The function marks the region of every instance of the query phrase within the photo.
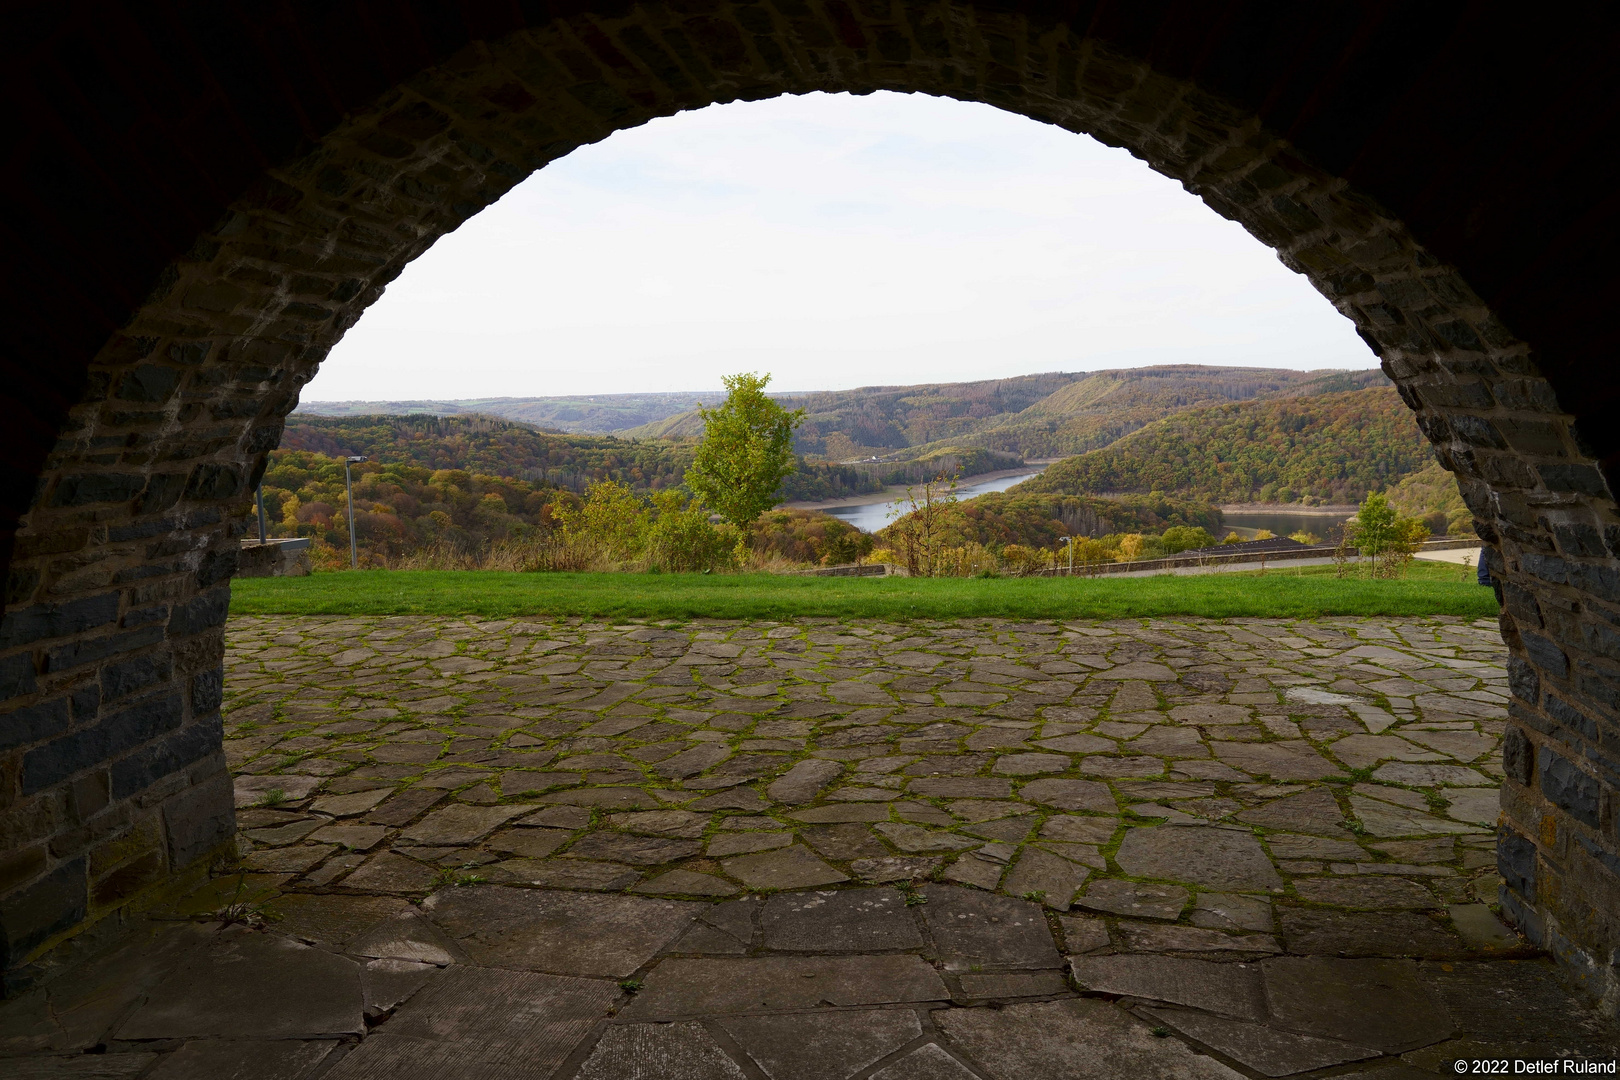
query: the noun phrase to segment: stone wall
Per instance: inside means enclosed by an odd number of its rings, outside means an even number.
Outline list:
[[[1617,855],[1613,814],[1620,767],[1609,757],[1620,684],[1620,517],[1599,460],[1608,436],[1556,394],[1533,347],[1484,302],[1462,269],[1422,243],[1378,195],[1333,170],[1383,177],[1379,155],[1431,142],[1366,138],[1359,158],[1329,137],[1313,149],[1282,130],[1318,131],[1308,98],[1285,127],[1258,76],[1253,95],[1229,71],[1275,62],[1278,81],[1302,62],[1277,41],[1183,19],[1176,41],[1063,13],[960,4],[777,0],[737,5],[655,4],[513,25],[508,13],[485,25],[420,26],[418,38],[355,41],[352,77],[337,63],[315,72],[246,52],[242,64],[284,65],[275,84],[322,88],[278,129],[255,110],[274,95],[235,103],[249,162],[206,220],[191,221],[213,194],[176,209],[152,194],[148,211],[186,241],[147,273],[132,263],[122,294],[94,293],[111,315],[76,383],[28,371],[8,393],[36,395],[51,438],[5,448],[6,460],[31,477],[10,556],[0,653],[0,947],[13,986],[28,981],[31,959],[80,927],[114,912],[228,842],[232,810],[219,729],[222,629],[252,491],[299,392],[331,347],[412,258],[544,163],[620,129],[706,103],[815,91],[911,90],[985,102],[1128,149],[1269,244],[1359,328],[1459,482],[1505,587],[1504,634],[1512,651],[1515,695],[1501,850],[1507,910],[1613,1002]],[[1411,212],[1465,254],[1473,235],[1421,202]],[[1500,268],[1478,264],[1495,289]]]

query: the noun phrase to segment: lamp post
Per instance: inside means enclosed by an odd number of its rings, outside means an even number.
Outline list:
[[[256,499],[258,526],[259,542],[262,547],[267,541],[266,516],[263,500],[262,481],[258,486],[256,492]]]
[[[1068,548],[1068,565],[1067,576],[1073,576],[1074,552],[1073,536],[1066,536],[1060,539]]]
[[[353,506],[351,469],[352,465],[362,463],[368,459],[364,456],[350,456],[345,459],[345,480],[348,522],[351,550],[351,568],[357,569],[358,564],[357,559],[356,531]]]

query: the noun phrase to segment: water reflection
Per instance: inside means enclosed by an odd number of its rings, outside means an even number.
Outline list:
[[[1289,536],[1298,531],[1309,532],[1324,540],[1336,539],[1338,527],[1355,515],[1353,510],[1328,513],[1296,513],[1265,511],[1261,512],[1230,512],[1223,514],[1222,537],[1228,532],[1236,532],[1245,539],[1252,539],[1258,530],[1265,529],[1277,536]]]
[[[892,523],[894,512],[903,506],[909,512],[909,503],[902,499],[888,502],[826,507],[823,512],[848,522],[864,532],[874,532]],[[1003,491],[1040,473],[1042,469],[1031,469],[1030,471],[969,484],[960,484],[957,490],[958,499],[965,499],[986,493]]]

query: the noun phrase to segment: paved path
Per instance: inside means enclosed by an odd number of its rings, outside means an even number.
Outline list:
[[[98,958],[1,1007],[0,1076],[189,1078],[551,1078],[562,1080],[1040,1080],[1346,1074],[1389,1080],[1446,1072],[1455,1057],[1615,1053],[1616,1036],[1493,916],[1497,753],[1507,699],[1501,642],[1489,620],[1164,621],[625,625],[430,619],[247,618],[229,626],[227,750],[238,777],[243,872],[223,875]]]

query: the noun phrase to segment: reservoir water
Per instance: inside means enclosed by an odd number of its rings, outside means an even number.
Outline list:
[[[1313,534],[1325,541],[1337,539],[1337,528],[1354,515],[1353,510],[1328,513],[1294,513],[1270,511],[1253,512],[1228,512],[1223,515],[1223,525],[1217,540],[1229,532],[1235,532],[1249,540],[1258,530],[1265,529],[1277,536],[1288,536],[1302,530]]]
[[[897,518],[896,511],[903,507],[903,512],[909,512],[910,506],[906,499],[885,502],[827,507],[822,511],[847,522],[864,532],[874,532],[885,527]],[[986,493],[1003,491],[1042,472],[1038,467],[1015,475],[999,477],[971,484],[959,484],[956,494],[960,501]],[[921,489],[919,485],[915,488],[920,496]]]

